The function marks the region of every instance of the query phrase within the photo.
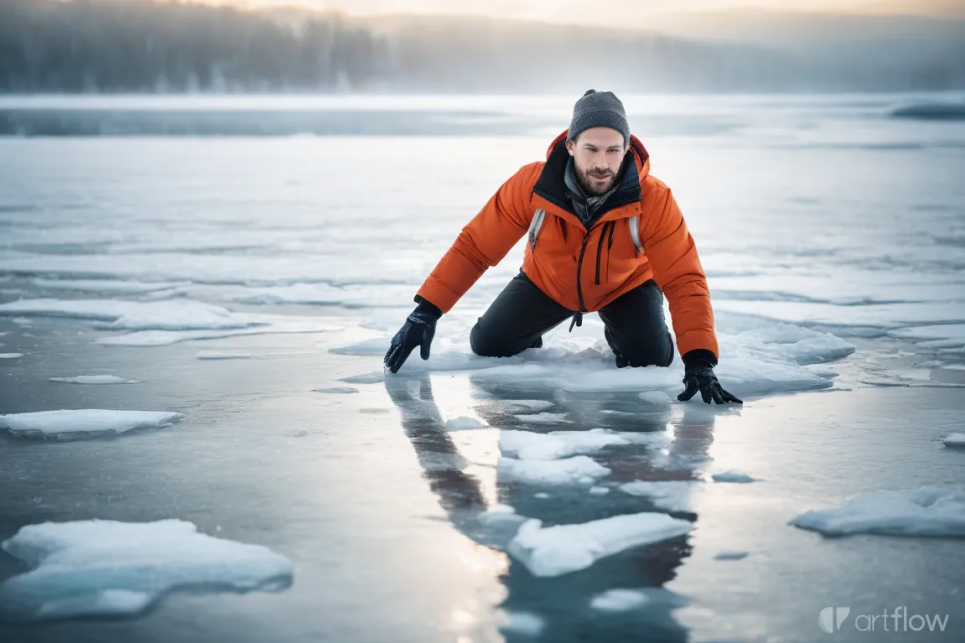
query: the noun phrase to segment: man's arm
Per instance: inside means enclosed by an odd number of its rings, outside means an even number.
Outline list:
[[[695,243],[687,227],[682,214],[669,188],[658,183],[654,204],[649,215],[641,217],[643,244],[656,281],[667,297],[679,352],[686,362],[688,353],[695,351],[689,358],[699,357],[707,360],[711,366],[716,365],[719,351],[714,325],[714,318],[707,281],[700,262]]]
[[[449,311],[489,267],[497,265],[526,232],[531,222],[533,214],[530,201],[533,186],[538,176],[542,163],[535,163],[523,167],[503,184],[484,207],[463,229],[451,247],[438,263],[417,293],[417,301],[425,300],[432,303],[444,313]]]

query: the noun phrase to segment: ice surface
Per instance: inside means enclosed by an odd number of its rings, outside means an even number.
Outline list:
[[[508,546],[509,553],[522,562],[535,576],[546,577],[557,576],[589,567],[597,560],[630,548],[671,538],[688,533],[693,527],[692,523],[658,513],[639,513],[612,517],[581,524],[561,525],[543,528],[541,521],[534,519],[523,524]]]
[[[255,325],[243,328],[229,328],[221,330],[147,330],[108,337],[99,338],[96,343],[111,346],[140,346],[145,347],[166,346],[185,341],[214,339],[262,334],[313,333],[340,331],[341,327],[310,318],[303,318],[279,316],[256,316],[246,315]]]
[[[452,418],[446,421],[446,429],[449,431],[456,431],[470,429],[485,428],[485,425],[476,418],[461,416],[460,417]]]
[[[333,394],[352,394],[359,393],[359,389],[352,387],[331,387],[327,388],[314,389],[315,392]]]
[[[505,457],[500,458],[497,465],[498,474],[506,479],[536,484],[551,484],[555,485],[572,484],[590,484],[597,479],[610,474],[610,469],[600,465],[589,457],[581,455],[573,457],[555,460],[521,460]]]
[[[179,421],[184,417],[181,413],[140,411],[83,409],[81,410],[62,410],[0,415],[0,429],[7,429],[13,436],[39,438],[66,438],[89,437],[108,434],[120,434],[136,429],[164,427]]]
[[[16,301],[0,304],[0,315],[12,315],[29,314],[42,316],[65,317],[109,322],[105,327],[118,330],[173,329],[179,330],[239,328],[251,325],[251,321],[235,316],[229,311],[223,308],[189,300],[182,300],[151,302],[141,302],[118,300],[81,300],[36,299]]]
[[[264,547],[215,538],[198,532],[195,524],[178,520],[165,520],[148,523],[127,523],[111,521],[88,520],[62,523],[46,523],[22,527],[14,536],[1,544],[5,551],[31,566],[32,570],[12,577],[0,584],[0,613],[9,618],[32,621],[83,616],[109,616],[132,615],[143,611],[173,589],[194,588],[246,591],[288,585],[294,569],[288,559]]]
[[[622,491],[631,495],[647,497],[656,507],[672,511],[688,511],[692,509],[691,496],[696,482],[687,480],[670,480],[668,481],[636,481],[622,484],[618,488]]]
[[[261,287],[250,287],[239,293],[226,296],[232,300],[252,304],[295,304],[340,305],[351,307],[372,307],[379,306],[396,307],[411,300],[413,292],[410,285],[384,284],[374,286],[369,284],[361,285],[336,286],[325,283],[299,283],[285,286]]]
[[[952,433],[945,437],[943,441],[945,446],[954,447],[965,447],[965,434],[961,433]]]
[[[21,353],[0,353],[0,359],[16,359],[21,357],[25,354]]]
[[[939,325],[918,326],[893,330],[889,334],[893,336],[912,340],[924,347],[935,348],[955,348],[965,346],[965,324],[943,324]]]
[[[383,382],[385,376],[383,372],[372,372],[370,373],[357,375],[340,378],[339,381],[351,384],[374,384]]]
[[[177,288],[185,286],[187,282],[158,282],[152,283],[132,281],[105,279],[89,280],[61,280],[36,278],[31,281],[34,285],[45,289],[74,290],[89,292],[99,292],[115,294],[134,294],[149,293]]]
[[[112,375],[84,375],[72,377],[57,377],[49,378],[50,382],[85,384],[101,385],[110,384],[127,384],[136,383],[137,380],[127,379]]]
[[[640,607],[648,602],[648,596],[643,591],[630,589],[611,589],[593,597],[590,604],[591,608],[603,611],[616,612],[631,610]]]
[[[756,479],[746,473],[736,470],[730,470],[717,473],[711,476],[715,482],[728,483],[751,483],[756,481]]]
[[[512,455],[521,460],[551,460],[581,454],[592,454],[610,445],[629,444],[630,440],[614,432],[602,429],[593,429],[589,431],[555,431],[548,434],[533,433],[528,431],[506,430],[500,432],[500,449],[505,454]]]
[[[518,415],[515,417],[525,423],[538,424],[553,424],[568,423],[567,414],[563,413],[557,413],[542,412],[533,414]]]
[[[646,391],[639,394],[639,398],[648,404],[660,407],[670,406],[673,402],[673,400],[667,393],[660,391]]]
[[[944,536],[965,537],[965,491],[960,487],[923,487],[917,490],[889,492],[885,491],[864,493],[852,497],[841,506],[829,509],[809,511],[792,519],[790,524],[832,536],[862,533],[905,536]]]
[[[222,360],[245,359],[249,359],[252,357],[251,353],[235,351],[220,351],[209,350],[205,351],[199,351],[196,356],[197,359],[202,360]]]
[[[725,550],[717,553],[714,558],[716,560],[740,560],[747,557],[749,553],[747,551],[731,550]]]

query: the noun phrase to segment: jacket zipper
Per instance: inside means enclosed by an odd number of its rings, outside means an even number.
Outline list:
[[[595,285],[600,285],[600,276],[602,252],[608,227],[610,224],[609,222],[604,224],[603,228],[600,234],[596,261],[595,280]]]
[[[581,271],[588,240],[592,229],[592,227],[583,238],[580,254],[578,259],[577,274],[577,291],[580,308],[580,312],[583,313],[588,312],[585,306],[581,282]]]
[[[609,238],[607,246],[607,252],[606,277],[606,281],[609,282],[609,268],[610,258],[612,253],[612,249],[614,233],[616,225],[616,221],[612,221],[609,234]]]

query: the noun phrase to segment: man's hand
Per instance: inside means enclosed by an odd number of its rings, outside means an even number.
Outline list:
[[[719,404],[731,403],[743,404],[743,402],[722,388],[714,372],[713,367],[707,366],[692,367],[688,366],[685,371],[683,382],[687,388],[678,396],[678,401],[688,401],[699,391],[704,402],[709,404],[713,401]]]
[[[421,347],[420,353],[423,360],[428,360],[430,355],[430,346],[435,333],[436,323],[442,313],[438,308],[427,301],[423,301],[408,317],[406,322],[393,338],[389,349],[384,359],[385,368],[389,369],[392,373],[397,373],[412,352],[417,346]]]

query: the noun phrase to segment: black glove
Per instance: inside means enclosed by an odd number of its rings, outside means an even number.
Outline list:
[[[406,322],[393,338],[389,349],[384,359],[384,365],[393,373],[397,373],[415,347],[421,346],[421,356],[423,360],[428,360],[430,355],[430,346],[435,333],[436,323],[443,313],[440,309],[426,300],[421,300],[418,307],[408,316]]]
[[[682,357],[685,364],[685,375],[683,381],[686,388],[678,397],[678,401],[688,401],[699,391],[704,402],[709,404],[713,401],[719,404],[732,403],[743,404],[743,402],[722,388],[715,374],[713,369],[716,364],[716,358],[712,352],[702,349],[698,349],[689,352]]]

